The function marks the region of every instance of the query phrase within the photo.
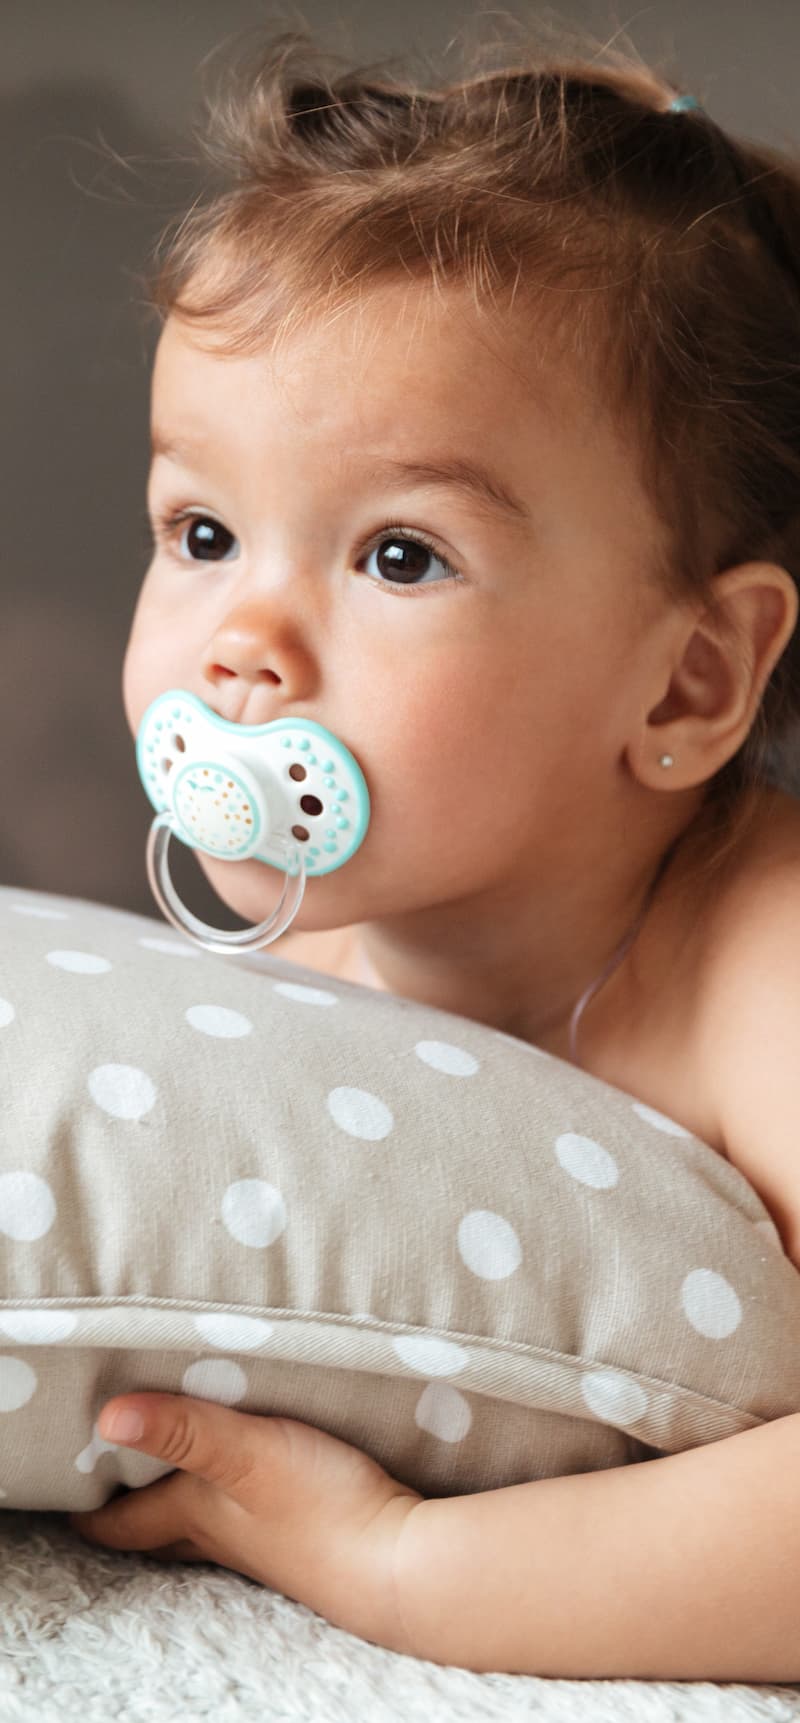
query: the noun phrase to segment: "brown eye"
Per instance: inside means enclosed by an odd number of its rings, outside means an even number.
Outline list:
[[[387,530],[368,552],[366,572],[375,584],[402,589],[444,584],[448,580],[457,580],[461,578],[453,566],[424,539],[401,531]],[[432,565],[437,565],[443,573],[437,575]],[[369,563],[375,559],[376,569],[370,568]]]
[[[187,522],[182,533],[180,542],[181,550],[185,550],[189,560],[217,562],[229,559],[232,548],[238,544],[233,535],[219,522],[212,517],[194,516]]]
[[[377,550],[378,567],[382,576],[408,583],[419,580],[426,571],[431,559],[431,552],[423,545],[411,539],[389,539],[383,541]]]

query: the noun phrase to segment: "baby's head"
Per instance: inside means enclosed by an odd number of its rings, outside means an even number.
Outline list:
[[[154,298],[165,319],[154,375],[151,504],[157,539],[125,658],[124,703],[134,733],[149,702],[169,688],[186,688],[226,718],[249,726],[301,715],[328,728],[355,754],[369,786],[373,817],[361,851],[307,892],[297,925],[315,930],[472,900],[500,915],[524,889],[540,897],[569,871],[591,878],[625,841],[631,864],[644,878],[671,841],[707,811],[718,858],[762,775],[766,750],[800,710],[800,642],[794,632],[800,564],[800,372],[800,172],[776,152],[733,144],[703,112],[670,112],[675,91],[636,61],[554,63],[546,56],[427,92],[370,72],[334,76],[301,34],[272,41],[252,79],[222,105],[213,145],[230,170],[227,188],[180,223],[157,279]],[[281,884],[261,863],[202,861],[214,887],[246,919],[261,921]]]

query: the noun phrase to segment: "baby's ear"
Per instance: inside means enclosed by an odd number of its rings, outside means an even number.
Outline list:
[[[797,587],[790,573],[778,564],[753,560],[728,569],[714,578],[714,606],[710,616],[720,614],[734,651],[738,651],[758,699],[795,630],[800,604]]]
[[[675,770],[669,774],[672,788],[703,783],[719,771],[744,743],[754,723],[769,679],[795,630],[800,603],[794,581],[788,571],[774,564],[755,561],[735,566],[714,577],[711,601],[688,621],[679,619],[671,649],[674,653],[668,689],[649,715],[634,754],[639,775],[651,783],[658,775],[656,762],[664,749],[675,759]]]

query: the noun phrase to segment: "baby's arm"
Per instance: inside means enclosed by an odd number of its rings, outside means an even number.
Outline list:
[[[214,1561],[300,1601],[346,1631],[395,1650],[472,1669],[572,1678],[652,1678],[796,1682],[800,1673],[800,1413],[701,1448],[617,1469],[549,1479],[467,1496],[424,1499],[356,1448],[312,1426],[275,1416],[260,1416],[183,1395],[139,1393],[107,1402],[97,1423],[104,1440],[134,1447],[177,1468],[167,1476],[70,1520],[83,1537],[112,1548],[153,1552],[157,1560]],[[119,1411],[139,1413],[139,1435],[115,1426]]]
[[[647,1678],[765,1682],[800,1681],[800,1414],[794,1414],[718,1442],[674,1455],[610,1470],[548,1479],[468,1496],[426,1499],[416,1504],[403,1523],[397,1550],[397,1617],[404,1627],[393,1648],[424,1658],[473,1669],[569,1678]]]

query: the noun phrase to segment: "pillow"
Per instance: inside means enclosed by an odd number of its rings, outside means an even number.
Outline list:
[[[110,1396],[139,1389],[182,1392],[249,1411],[298,1417],[364,1449],[398,1478],[429,1496],[480,1491],[551,1475],[619,1465],[719,1439],[800,1408],[800,1280],[761,1201],[739,1172],[669,1118],[567,1063],[473,1021],[297,967],[266,953],[214,957],[158,921],[98,904],[5,888],[0,906],[0,1508],[76,1511],[100,1505],[121,1486],[141,1487],[172,1468],[100,1439],[95,1421]]]

